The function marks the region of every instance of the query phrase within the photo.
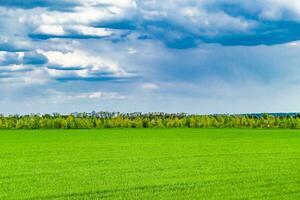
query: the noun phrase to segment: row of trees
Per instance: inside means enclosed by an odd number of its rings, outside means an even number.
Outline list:
[[[106,128],[270,128],[293,129],[300,129],[300,115],[288,116],[274,116],[266,114],[260,115],[196,115],[176,114],[154,113],[143,114],[139,113],[124,114],[118,113],[104,113],[100,114],[94,113],[89,114],[85,113],[74,113],[69,115],[51,114],[53,115],[28,115],[20,116],[16,115],[10,116],[6,116],[0,115],[0,129],[91,129],[95,128],[99,129]]]

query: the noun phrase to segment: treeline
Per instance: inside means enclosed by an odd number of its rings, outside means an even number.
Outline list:
[[[291,129],[300,129],[300,115],[286,116],[275,116],[266,114],[258,115],[198,115],[176,114],[154,113],[143,114],[141,113],[128,113],[130,114],[101,112],[97,113],[93,112],[94,113],[75,113],[68,115],[53,114],[51,115],[22,115],[24,116],[14,115],[8,116],[0,115],[0,129],[92,129],[115,128],[268,128]]]

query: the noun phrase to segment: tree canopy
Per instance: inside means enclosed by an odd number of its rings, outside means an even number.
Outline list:
[[[0,129],[90,129],[113,128],[269,128],[292,129],[300,129],[300,115],[272,115],[268,114],[252,115],[190,115],[183,113],[174,114],[162,113],[126,113],[104,112],[93,112],[91,113],[75,113],[67,115],[62,115],[57,113],[41,115],[40,114],[24,115],[10,115],[8,116],[0,115]]]

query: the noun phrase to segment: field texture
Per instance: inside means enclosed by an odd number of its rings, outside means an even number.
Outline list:
[[[0,199],[145,199],[281,199],[300,200],[300,131],[286,130],[201,129],[126,129],[122,130],[111,129],[107,130],[62,130],[0,131]]]

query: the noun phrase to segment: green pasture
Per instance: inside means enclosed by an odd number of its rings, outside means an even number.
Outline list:
[[[130,199],[214,199],[276,199],[280,200],[287,199],[295,200],[300,199],[300,131],[294,130],[223,129],[104,129],[100,130],[0,130],[0,199]]]

